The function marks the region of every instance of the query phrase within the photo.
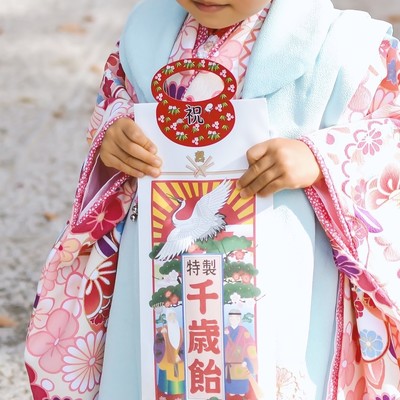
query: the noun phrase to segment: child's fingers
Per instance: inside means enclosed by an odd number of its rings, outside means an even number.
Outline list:
[[[132,120],[124,119],[122,129],[124,133],[128,140],[139,145],[144,148],[151,153],[156,154],[157,152],[157,148],[155,144],[147,137],[139,126]]]
[[[141,178],[146,175],[151,176],[155,178],[159,176],[160,172],[160,169],[152,167],[144,163],[139,160],[131,158],[125,158],[126,161],[122,161],[125,156],[120,157],[110,154],[109,159],[110,163],[112,163],[113,167],[124,173],[137,178]]]
[[[134,160],[136,159],[141,161],[144,163],[154,167],[160,167],[161,163],[161,159],[148,149],[153,147],[153,151],[157,151],[155,147],[144,135],[132,135],[129,138],[124,130],[124,134],[119,136],[115,138],[115,142],[121,151],[122,152],[120,156],[121,159],[128,164],[130,164],[130,160]],[[135,141],[130,138],[134,136],[139,141]]]
[[[239,190],[247,187],[248,186],[261,175],[268,171],[272,169],[274,165],[273,160],[269,157],[264,157],[250,165],[246,172],[241,176],[237,183],[237,187]]]
[[[266,197],[284,189],[285,189],[281,177],[277,177],[277,178],[271,181],[264,181],[260,179],[255,181],[244,189],[240,190],[240,196],[244,199],[257,195],[262,197]]]
[[[247,151],[246,155],[249,165],[255,164],[257,162],[264,157],[267,152],[269,145],[268,141],[264,141],[253,146]]]
[[[131,144],[128,146],[127,151],[120,149],[120,152],[118,153],[118,157],[124,164],[130,168],[141,171],[146,175],[150,175],[155,177],[159,175],[160,171],[161,164],[161,160],[153,154],[144,148],[136,144]]]
[[[261,172],[256,175],[252,175],[253,179],[245,186],[241,188],[240,193],[241,198],[248,198],[253,196],[257,194],[261,196],[267,196],[276,192],[283,189],[284,180],[275,166],[272,166]]]
[[[139,178],[146,175],[157,177],[160,173],[161,160],[156,156],[145,149],[125,138],[119,138],[117,139],[111,134],[105,136],[105,137],[100,150],[100,158],[107,167],[111,167],[135,177]],[[124,150],[129,148],[129,152]]]

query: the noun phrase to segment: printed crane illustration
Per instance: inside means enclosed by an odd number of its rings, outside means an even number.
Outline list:
[[[177,215],[186,205],[185,199],[175,199],[180,203],[179,207],[172,216],[172,220],[174,227],[169,234],[165,243],[155,258],[161,261],[167,261],[188,250],[193,243],[198,240],[206,240],[215,236],[224,229],[226,224],[224,215],[218,213],[226,203],[231,192],[231,181],[225,180],[210,192],[202,196],[197,202],[190,217],[186,219],[178,219]]]

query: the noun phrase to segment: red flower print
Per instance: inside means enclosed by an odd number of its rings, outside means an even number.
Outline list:
[[[114,289],[116,273],[116,265],[117,257],[115,254],[105,261],[96,268],[89,277],[85,290],[84,304],[85,312],[87,318],[91,324],[92,328],[97,331],[102,329],[108,318],[110,304]]]
[[[354,302],[354,305],[357,317],[362,317],[363,315],[364,306],[363,305],[361,301],[357,298]]]
[[[238,250],[237,252],[236,250],[234,254],[236,259],[239,260],[243,260],[245,256],[245,252],[241,250]]]
[[[111,199],[107,199],[109,200],[96,209],[81,223],[77,225],[74,229],[75,232],[78,233],[90,232],[93,239],[98,239],[105,235],[106,233],[110,232],[123,217],[124,215],[124,211],[120,200],[115,196]]]
[[[362,302],[358,297],[356,292],[354,291],[351,292],[353,303],[355,308],[356,314],[357,317],[361,317],[363,316],[364,306]]]
[[[112,53],[109,57],[107,61],[107,68],[115,73],[115,75],[123,80],[125,79],[125,74],[123,70],[122,66],[119,61],[119,57],[116,53]]]
[[[110,98],[112,94],[111,90],[113,82],[113,80],[107,79],[105,76],[103,85],[102,87],[104,95],[108,98]]]
[[[33,400],[44,400],[46,399],[48,395],[46,391],[42,388],[36,384],[36,381],[37,377],[36,373],[30,365],[26,364],[25,365],[30,384],[33,397]]]

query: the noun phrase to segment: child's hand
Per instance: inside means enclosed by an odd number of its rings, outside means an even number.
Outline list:
[[[280,138],[275,138],[261,143],[254,146],[247,151],[247,157],[249,165],[249,169],[245,172],[239,180],[237,186],[240,191],[241,197],[246,198],[257,194],[264,197],[284,189],[295,189],[304,188],[312,185],[323,177],[319,166],[313,154],[307,145],[301,141],[292,139]]]
[[[156,155],[157,151],[156,147],[146,136],[137,124],[132,120],[128,118],[121,118],[111,125],[106,131],[100,151],[100,158],[107,167],[111,167],[137,178],[149,175],[155,178],[160,175],[161,159]]]

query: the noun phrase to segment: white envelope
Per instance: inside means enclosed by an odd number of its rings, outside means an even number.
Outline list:
[[[138,191],[139,204],[140,260],[140,315],[142,359],[142,399],[185,399],[189,400],[228,399],[231,392],[241,387],[248,390],[249,399],[275,399],[276,372],[274,362],[265,362],[274,359],[274,334],[269,327],[274,326],[276,308],[272,296],[268,296],[272,282],[267,276],[268,259],[263,241],[263,232],[268,223],[268,214],[272,207],[272,197],[242,200],[235,189],[235,181],[247,170],[246,150],[252,146],[269,138],[266,99],[233,100],[236,121],[232,132],[221,141],[209,146],[186,147],[175,143],[163,135],[157,124],[156,104],[135,104],[135,120],[147,135],[158,147],[158,155],[163,159],[162,174],[157,180],[147,177],[140,180]],[[239,344],[234,331],[246,336]],[[235,358],[233,353],[241,348],[242,354]],[[242,380],[237,377],[247,369],[247,374]],[[164,242],[164,253],[156,246]],[[158,257],[150,258],[151,251]]]

